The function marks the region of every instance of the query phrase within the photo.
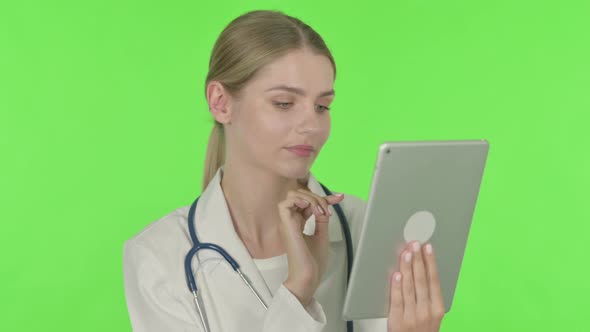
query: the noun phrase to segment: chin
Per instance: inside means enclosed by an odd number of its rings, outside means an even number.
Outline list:
[[[278,173],[283,176],[288,178],[295,179],[300,179],[305,178],[309,175],[310,169],[308,165],[301,163],[297,166],[296,163],[291,163],[291,165],[285,165],[279,169]]]

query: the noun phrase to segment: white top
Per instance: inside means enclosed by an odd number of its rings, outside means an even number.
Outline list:
[[[264,259],[252,259],[259,270],[271,293],[274,295],[282,283],[287,279],[288,275],[288,260],[286,252],[285,254]]]

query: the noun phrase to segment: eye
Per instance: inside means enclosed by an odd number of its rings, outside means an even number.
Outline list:
[[[288,109],[289,106],[293,104],[294,103],[286,102],[274,102],[273,104],[279,108],[282,109]]]
[[[318,105],[319,108],[324,110],[321,112],[329,111],[330,109],[329,107],[322,105]]]

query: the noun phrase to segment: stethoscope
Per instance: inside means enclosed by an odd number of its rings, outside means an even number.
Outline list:
[[[212,243],[201,243],[196,234],[194,223],[194,216],[200,195],[191,206],[189,211],[188,220],[188,224],[190,236],[194,246],[190,249],[185,258],[185,272],[189,289],[193,295],[194,301],[202,324],[206,332],[210,332],[204,308],[199,302],[199,290],[196,285],[195,279],[192,270],[192,258],[200,249],[210,249],[219,253],[232,267],[266,310],[268,307],[261,297],[241,271],[238,263],[221,247]],[[338,216],[345,237],[347,250],[347,284],[350,277],[352,262],[352,242],[349,227],[345,216],[339,204],[334,204],[333,206]],[[353,321],[347,321],[347,332],[353,332]],[[327,195],[333,195],[324,185],[319,183]]]

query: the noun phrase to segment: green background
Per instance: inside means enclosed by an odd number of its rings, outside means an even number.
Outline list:
[[[324,184],[367,199],[378,144],[386,140],[488,139],[490,150],[452,310],[445,316],[441,331],[587,331],[588,284],[588,189],[590,185],[587,129],[590,122],[590,1],[480,1],[458,0],[339,1],[62,1],[0,2],[0,104],[1,272],[0,331],[130,331],[122,278],[122,242],[174,208],[190,204],[199,193],[206,145],[212,122],[203,92],[210,52],[218,35],[230,20],[251,9],[280,9],[305,21],[323,35],[337,62],[336,99],[332,106],[333,132],[312,170]]]

